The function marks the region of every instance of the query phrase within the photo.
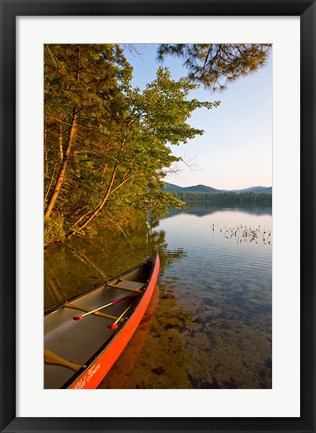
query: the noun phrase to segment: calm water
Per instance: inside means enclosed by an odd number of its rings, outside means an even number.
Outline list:
[[[101,384],[101,388],[272,388],[272,222],[271,209],[226,209],[192,206],[185,211],[175,211],[160,221],[158,226],[149,233],[143,232],[136,233],[128,242],[118,235],[99,234],[97,238],[74,239],[66,245],[55,245],[45,253],[45,307],[61,301],[101,281],[117,274],[143,260],[144,256],[158,250],[162,263],[158,286],[143,321],[120,358]]]

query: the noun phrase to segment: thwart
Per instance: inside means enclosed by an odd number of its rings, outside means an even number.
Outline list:
[[[46,312],[44,318],[44,389],[64,388],[79,389],[92,389],[97,387],[122,352],[138,326],[146,310],[152,296],[158,277],[160,265],[159,255],[156,255],[147,259],[142,263],[120,275],[91,289],[84,293]],[[78,310],[82,313],[78,316]]]

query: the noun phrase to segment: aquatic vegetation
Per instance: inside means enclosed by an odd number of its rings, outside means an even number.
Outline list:
[[[219,232],[223,234],[226,239],[234,239],[238,243],[249,242],[262,243],[268,245],[272,245],[272,233],[271,229],[264,227],[259,226],[255,228],[246,226],[241,224],[242,225],[231,227],[216,227],[214,223],[210,228],[214,231],[218,229]]]

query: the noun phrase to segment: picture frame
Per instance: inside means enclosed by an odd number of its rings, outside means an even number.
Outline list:
[[[147,1],[108,1],[104,0],[86,1],[19,1],[1,0],[1,50],[0,54],[1,72],[1,165],[0,184],[1,188],[0,237],[1,259],[0,267],[1,283],[1,377],[0,387],[1,402],[0,419],[2,432],[56,432],[63,431],[136,432],[140,431],[155,432],[193,431],[224,432],[270,432],[293,431],[311,433],[316,431],[315,409],[314,405],[316,376],[315,371],[315,285],[314,257],[315,251],[315,141],[316,11],[315,1],[283,0],[278,2],[254,0],[249,1],[229,0],[214,1],[208,0],[195,2],[191,0]],[[149,418],[68,418],[20,417],[16,416],[16,352],[16,294],[15,289],[17,281],[16,268],[16,248],[18,235],[16,231],[16,178],[17,174],[16,159],[16,20],[17,16],[100,16],[116,16],[207,16],[299,16],[301,25],[301,183],[301,258],[300,262],[301,282],[301,416],[297,418],[207,418],[163,418],[159,417]]]

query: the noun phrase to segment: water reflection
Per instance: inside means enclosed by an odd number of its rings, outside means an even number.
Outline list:
[[[256,239],[252,242],[235,242],[235,236],[225,236],[228,230],[238,227],[264,234],[272,232],[271,211],[240,209],[205,209],[201,212],[186,213],[171,216],[161,221],[160,227],[165,231],[169,248],[182,247],[189,253],[182,260],[175,263],[172,268],[166,268],[161,277],[161,287],[171,287],[178,305],[185,309],[192,322],[182,326],[181,331],[191,362],[187,367],[187,374],[192,388],[270,388],[272,384],[272,320],[272,245]],[[179,278],[174,280],[176,274]]]
[[[90,237],[74,237],[67,242],[53,245],[45,251],[44,298],[44,306],[45,310],[51,307],[62,303],[74,296],[78,295],[86,290],[127,270],[141,262],[147,257],[157,252],[160,256],[161,266],[161,271],[167,266],[171,266],[173,262],[186,255],[185,249],[179,248],[169,251],[166,239],[166,234],[164,230],[153,230],[145,228],[134,233],[127,239],[120,234],[110,232],[100,229],[98,234]]]
[[[72,239],[69,244],[53,246],[45,255],[45,301],[46,307],[80,292],[103,280],[118,274],[143,260],[145,256],[158,250],[161,260],[161,268],[158,284],[160,289],[152,310],[149,309],[133,339],[101,386],[107,388],[183,388],[272,388],[272,245],[265,242],[235,242],[235,236],[225,236],[227,230],[241,226],[253,230],[260,227],[260,231],[272,234],[272,209],[229,209],[209,208],[205,207],[172,214],[156,223],[155,228],[139,230],[129,237],[129,242],[122,236],[100,231],[97,237]]]
[[[205,203],[188,203],[186,209],[176,209],[169,212],[163,219],[172,217],[177,215],[184,214],[189,214],[198,216],[202,217],[207,215],[220,212],[221,214],[225,212],[240,212],[252,215],[265,215],[272,216],[272,207],[254,207],[249,206],[244,208],[238,207],[230,207],[220,208],[217,206],[212,206]]]

